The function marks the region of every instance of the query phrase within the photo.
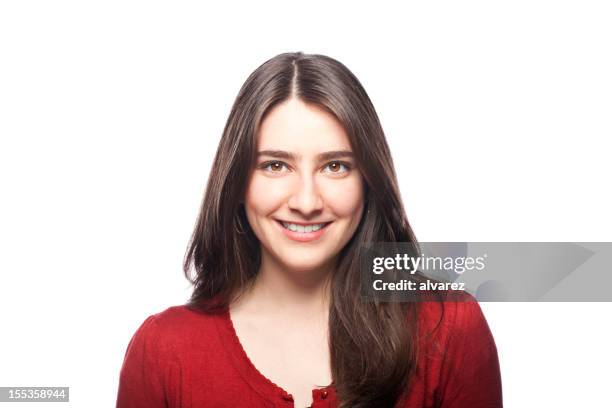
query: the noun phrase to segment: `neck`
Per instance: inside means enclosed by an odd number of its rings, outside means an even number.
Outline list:
[[[240,303],[249,304],[249,309],[267,313],[309,316],[319,316],[328,312],[330,300],[331,278],[334,267],[335,259],[322,266],[306,270],[294,270],[278,262],[267,254],[262,253],[262,260],[260,268],[252,284],[240,298]]]

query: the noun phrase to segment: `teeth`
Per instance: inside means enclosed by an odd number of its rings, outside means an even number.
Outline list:
[[[320,224],[315,224],[306,226],[295,224],[290,223],[282,222],[282,225],[286,228],[294,232],[303,233],[313,232],[317,231],[325,226],[324,222]]]

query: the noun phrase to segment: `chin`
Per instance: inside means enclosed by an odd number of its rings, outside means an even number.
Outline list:
[[[288,268],[295,271],[307,271],[316,269],[324,266],[329,261],[329,257],[311,253],[305,248],[304,250],[296,251],[287,251],[283,253],[283,256],[279,258],[279,261]]]
[[[305,260],[299,260],[293,259],[291,260],[284,260],[283,263],[289,268],[294,271],[302,271],[307,272],[321,267],[325,265],[325,262],[321,260],[321,261],[311,259]]]

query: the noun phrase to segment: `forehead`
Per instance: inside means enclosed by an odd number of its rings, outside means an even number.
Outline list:
[[[276,106],[266,115],[259,128],[257,144],[258,150],[277,149],[305,154],[334,150],[351,150],[350,141],[341,123],[333,115],[322,108],[312,104],[307,104],[295,97]]]

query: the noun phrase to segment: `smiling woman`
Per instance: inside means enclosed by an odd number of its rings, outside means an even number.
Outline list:
[[[264,63],[250,75],[237,96],[221,138],[184,264],[185,274],[195,286],[188,304],[173,306],[146,318],[128,345],[120,377],[117,406],[122,408],[191,407],[443,407],[502,407],[501,382],[495,342],[477,302],[467,294],[462,302],[384,302],[361,299],[359,262],[368,244],[379,242],[406,242],[418,246],[405,214],[388,145],[372,103],[356,77],[341,63],[327,56],[298,53],[283,53]]]
[[[265,117],[260,127],[257,139],[257,152],[256,169],[251,173],[244,202],[248,223],[261,243],[262,257],[262,272],[268,271],[273,263],[280,263],[285,270],[320,270],[324,264],[329,270],[337,255],[354,233],[361,219],[363,208],[363,180],[359,169],[355,164],[349,139],[340,123],[329,113],[315,105],[307,104],[294,96],[286,101],[274,107]]]

